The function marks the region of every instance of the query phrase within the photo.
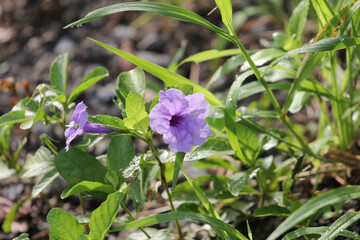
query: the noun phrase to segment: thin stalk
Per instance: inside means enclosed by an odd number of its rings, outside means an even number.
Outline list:
[[[288,129],[294,136],[301,145],[303,149],[303,151],[310,155],[314,156],[313,152],[312,151],[308,146],[304,139],[296,132],[291,121],[287,116],[286,114],[282,112],[281,108],[275,96],[270,88],[268,84],[262,76],[259,70],[253,61],[245,48],[241,42],[235,34],[234,37],[234,41],[235,39],[237,45],[241,51],[244,57],[249,64],[256,77],[261,83],[264,87],[275,109],[278,114],[281,121]]]
[[[353,53],[353,49],[354,48],[350,47],[346,49],[346,54],[347,70],[347,74],[349,89],[349,93],[350,107],[351,113],[349,119],[350,125],[350,129],[351,139],[353,139],[354,133],[355,132],[354,128],[354,124],[352,118],[353,114],[354,96],[354,87],[352,73],[352,66],[351,61]]]
[[[135,221],[135,219],[132,215],[131,212],[130,212],[125,204],[121,203],[121,206],[128,215],[131,220],[134,221]],[[151,237],[145,230],[144,228],[140,227],[139,226],[140,231],[141,231],[146,235],[149,240]]]
[[[174,206],[172,196],[167,185],[167,183],[165,175],[165,166],[161,161],[153,145],[151,138],[148,138],[146,142],[148,145],[154,156],[160,167],[160,179],[164,187],[168,197],[169,202],[172,212],[174,212],[176,211]],[[178,221],[176,219],[175,224],[178,232],[179,238],[181,240],[185,239],[184,238],[181,228]]]
[[[85,215],[86,213],[86,211],[84,203],[83,197],[81,193],[79,193],[79,200],[82,211],[82,214]],[[90,232],[90,229],[88,225],[89,224],[85,224],[84,226],[87,234],[91,233]]]
[[[331,64],[332,84],[333,89],[335,97],[335,101],[331,101],[335,104],[333,105],[335,121],[337,126],[338,131],[340,140],[340,146],[342,150],[346,149],[346,134],[343,126],[341,117],[342,117],[341,103],[339,101],[340,97],[337,80],[336,71],[336,62],[335,55],[332,51],[332,53],[330,53]]]

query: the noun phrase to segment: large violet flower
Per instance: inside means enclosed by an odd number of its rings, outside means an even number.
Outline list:
[[[159,97],[159,102],[151,111],[149,115],[150,119],[150,127],[155,131],[162,135],[165,143],[169,144],[169,148],[173,153],[182,152],[189,152],[192,146],[197,146],[203,144],[207,138],[211,133],[210,127],[204,119],[208,116],[209,110],[209,104],[205,99],[203,93],[197,93],[186,96],[179,89],[170,89],[165,92],[160,90]]]
[[[72,117],[73,120],[68,127],[65,132],[65,137],[67,138],[66,143],[66,151],[68,151],[70,142],[78,135],[85,133],[94,133],[92,134],[101,133],[107,133],[113,131],[110,129],[108,129],[97,124],[92,123],[88,121],[88,114],[86,110],[87,106],[82,102],[80,102],[76,107]],[[76,125],[77,123],[78,127],[77,129]]]

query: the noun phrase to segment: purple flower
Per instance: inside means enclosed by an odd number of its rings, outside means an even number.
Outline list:
[[[87,106],[82,102],[80,102],[76,107],[72,117],[73,120],[68,127],[65,132],[65,137],[67,138],[66,143],[66,151],[68,151],[70,142],[78,135],[85,133],[94,133],[92,134],[101,133],[107,133],[113,131],[110,129],[108,129],[97,124],[92,123],[88,121],[88,114],[86,110]],[[78,128],[74,125],[78,124]]]
[[[155,131],[163,135],[164,142],[168,144],[171,151],[175,153],[180,152],[189,152],[192,146],[197,146],[205,143],[206,138],[211,134],[210,127],[204,119],[208,116],[210,104],[205,99],[203,93],[197,93],[186,96],[180,90],[174,89],[170,89],[165,92],[160,90],[159,97],[159,102],[151,111],[149,115],[150,119],[150,127]]]

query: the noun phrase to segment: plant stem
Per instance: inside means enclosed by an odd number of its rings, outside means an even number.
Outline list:
[[[81,193],[79,193],[79,200],[83,215],[87,214],[86,213],[86,211],[84,203],[83,197]],[[87,234],[89,234],[90,233],[90,229],[88,225],[89,224],[85,224],[84,226]]]
[[[288,129],[294,136],[301,145],[303,149],[303,151],[312,156],[314,156],[314,155],[311,149],[310,149],[305,141],[294,129],[291,121],[286,114],[282,112],[281,108],[275,96],[270,88],[268,84],[262,76],[259,70],[253,61],[245,48],[241,42],[235,34],[234,36],[234,40],[241,51],[244,57],[249,64],[257,79],[258,79],[265,89],[275,109],[278,114],[281,121]]]
[[[172,196],[167,185],[167,183],[165,175],[165,166],[161,161],[153,145],[152,140],[151,138],[147,138],[146,144],[147,143],[154,156],[160,167],[160,175],[161,181],[167,194],[169,202],[172,212],[174,212],[176,211],[174,206]],[[179,223],[176,219],[175,224],[178,232],[179,238],[181,240],[185,239],[184,238],[183,234],[180,227]]]
[[[125,204],[121,203],[121,206],[128,215],[131,220],[133,221],[136,219],[132,216],[131,212],[130,212]],[[151,237],[145,230],[144,228],[140,227],[138,228],[150,239]]]

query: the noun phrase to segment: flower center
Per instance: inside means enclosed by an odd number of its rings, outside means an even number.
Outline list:
[[[180,124],[183,119],[181,116],[177,115],[173,115],[170,121],[170,126],[175,127]]]

